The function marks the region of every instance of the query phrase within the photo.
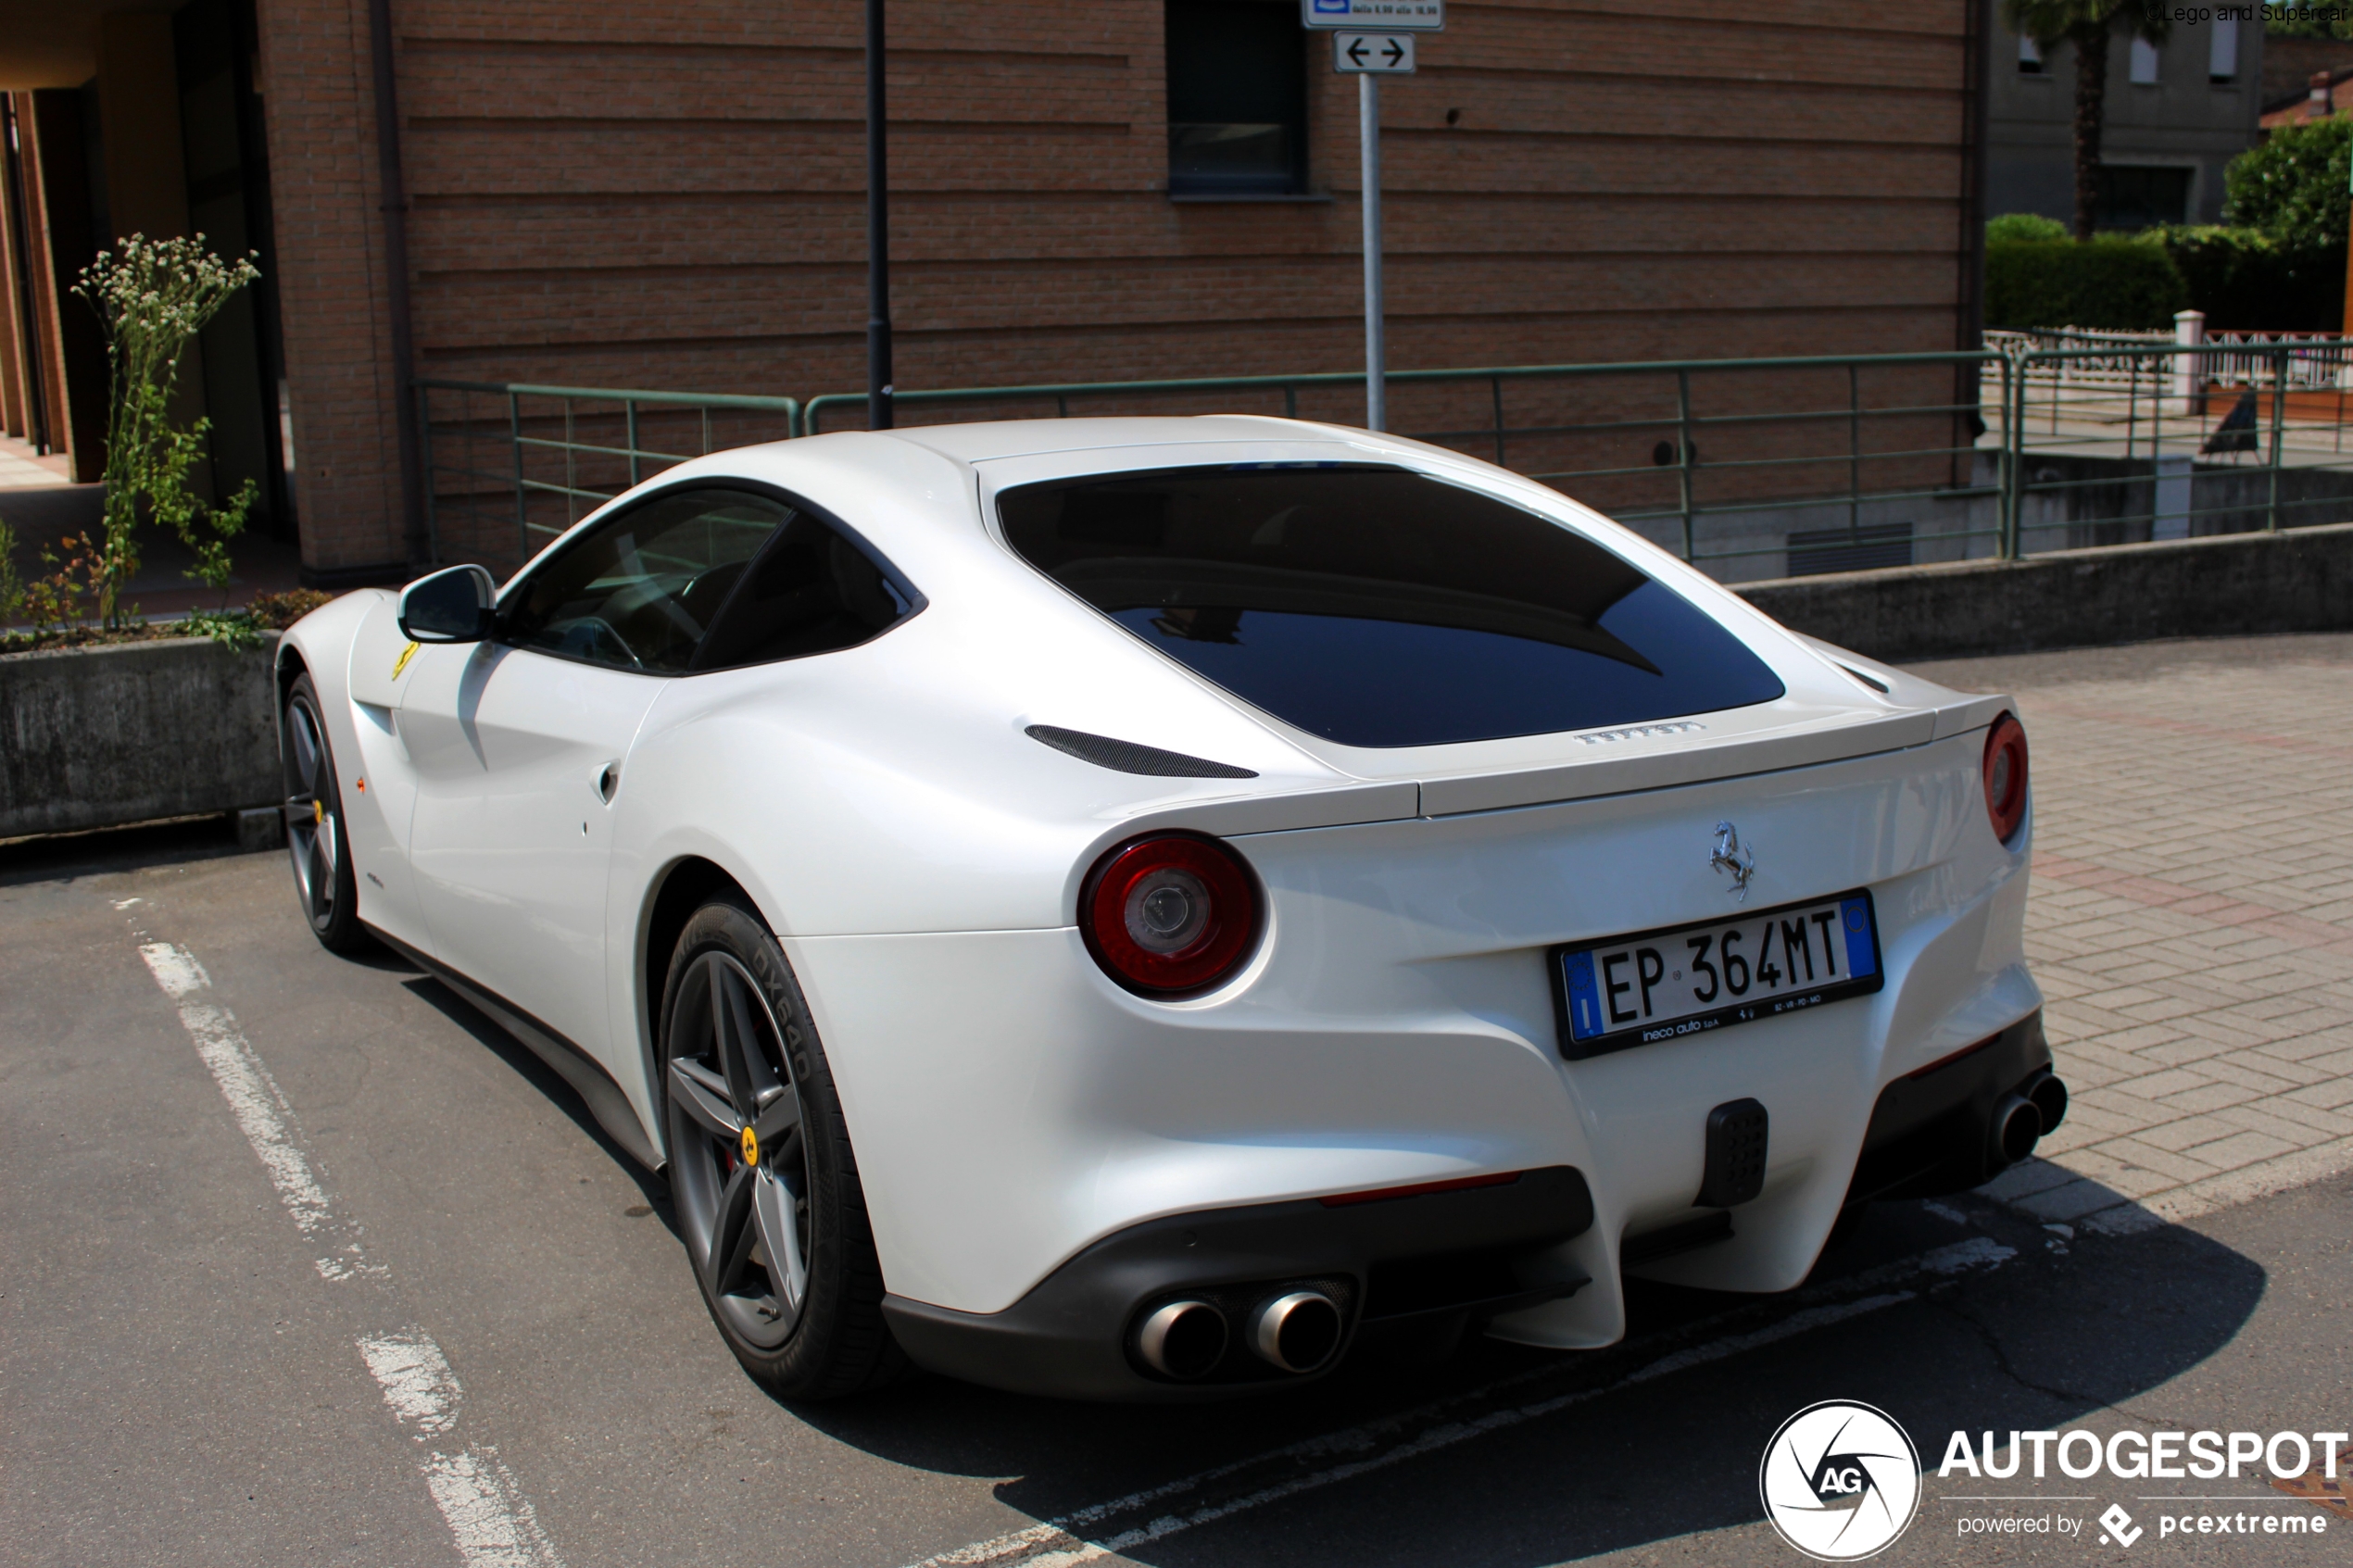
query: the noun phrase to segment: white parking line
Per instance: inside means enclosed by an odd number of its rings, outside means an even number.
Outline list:
[[[196,959],[184,948],[163,943],[145,943],[139,949],[157,985],[176,1005],[182,1022],[290,1215],[305,1237],[333,1243],[342,1230],[295,1132],[291,1106],[225,1008],[212,998],[209,977]],[[333,1281],[349,1277],[369,1268],[355,1236],[329,1255],[313,1260],[321,1274]]]
[[[157,985],[177,1007],[182,1022],[292,1219],[306,1240],[344,1243],[313,1261],[327,1280],[386,1279],[384,1268],[365,1259],[353,1226],[336,1213],[303,1145],[291,1106],[228,1010],[214,998],[208,974],[191,952],[172,944],[146,941],[139,949]],[[562,1568],[560,1557],[510,1471],[488,1445],[470,1444],[453,1454],[431,1449],[420,1465],[429,1491],[467,1568]],[[459,1418],[462,1391],[440,1347],[422,1328],[410,1327],[392,1334],[363,1336],[357,1346],[395,1418],[422,1445],[452,1430]]]
[[[430,1452],[423,1465],[428,1488],[469,1568],[560,1568],[560,1562],[529,1501],[493,1448],[472,1444],[457,1454]],[[421,1443],[448,1431],[457,1422],[462,1391],[440,1348],[423,1329],[410,1328],[393,1335],[363,1337],[358,1345],[396,1420]]]
[[[1374,1472],[1642,1384],[1918,1298],[1920,1287],[1969,1271],[1999,1267],[2016,1256],[2014,1249],[1981,1236],[1782,1298],[1800,1304],[1835,1294],[1851,1298],[1800,1309],[1761,1328],[1684,1347],[1606,1384],[1469,1415],[1453,1414],[1520,1385],[1563,1374],[1558,1364],[1534,1368],[1402,1413],[1286,1446],[1109,1501],[1084,1507],[1045,1523],[928,1557],[911,1568],[1069,1568],[1303,1493]],[[1093,1526],[1201,1494],[1257,1469],[1297,1472],[1252,1487],[1245,1478],[1229,1495],[1164,1513],[1097,1539],[1088,1533]],[[1755,1313],[1743,1308],[1617,1349],[1621,1353]]]

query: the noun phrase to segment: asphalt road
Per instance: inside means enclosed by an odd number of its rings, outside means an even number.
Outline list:
[[[1869,1400],[1902,1422],[1932,1471],[1954,1428],[2346,1429],[2353,1424],[2344,1303],[2353,1298],[2353,1185],[2341,1180],[2135,1236],[2059,1235],[1980,1199],[1886,1207],[1795,1296],[1755,1299],[1636,1286],[1633,1336],[1613,1351],[1554,1356],[1478,1342],[1440,1364],[1353,1365],[1327,1384],[1252,1403],[1180,1410],[1061,1405],[928,1378],[859,1403],[792,1410],[743,1377],[704,1317],[661,1189],[602,1139],[568,1087],[451,994],[396,961],[334,959],[303,929],[281,856],[233,854],[195,827],[0,849],[0,1562],[52,1564],[760,1564],[1063,1563],[1101,1552],[1148,1564],[1527,1565],[1574,1560],[1797,1564],[1759,1506],[1758,1458],[1787,1416],[1827,1398]],[[1931,1477],[1917,1520],[1881,1562],[2338,1562],[2353,1548],[2353,1519],[2322,1537],[2139,1537],[2132,1549],[2084,1534],[1961,1538],[1964,1516],[2093,1517],[2116,1501],[2149,1525],[2153,1494],[2206,1493],[2205,1512],[2311,1512],[2250,1475],[2211,1484]],[[2026,1502],[1954,1501],[1998,1490]]]

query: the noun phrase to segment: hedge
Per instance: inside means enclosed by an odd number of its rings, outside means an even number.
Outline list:
[[[2171,327],[2175,313],[2190,307],[2190,289],[2182,272],[2162,245],[2133,238],[2102,235],[2084,245],[2070,240],[2012,240],[2001,238],[1989,233],[1985,264],[1986,322],[1991,327],[2020,329],[2072,326],[2118,330],[2148,330]]]
[[[2341,326],[2347,247],[2341,233],[2333,244],[2301,244],[2279,240],[2249,227],[2175,226],[2146,231],[2145,235],[2164,248],[2187,282],[2191,307],[2204,312],[2208,330],[2336,332]]]

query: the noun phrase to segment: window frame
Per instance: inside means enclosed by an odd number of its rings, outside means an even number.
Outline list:
[[[500,611],[538,575],[560,562],[603,527],[684,491],[734,492],[754,496],[812,518],[829,528],[867,558],[910,605],[907,612],[859,644],[713,669],[652,670],[628,668],[602,660],[517,642],[508,635],[503,621],[496,621],[487,644],[623,674],[659,679],[679,679],[761,667],[862,646],[898,629],[928,608],[929,599],[870,539],[833,511],[783,487],[755,478],[726,476],[689,476],[630,497],[591,516],[512,578],[497,596]],[[715,610],[694,647],[696,655],[735,603],[743,586],[786,525],[781,523],[746,561],[743,573]]]

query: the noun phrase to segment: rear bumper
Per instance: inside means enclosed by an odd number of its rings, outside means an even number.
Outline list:
[[[1987,1182],[2007,1166],[1991,1134],[1998,1108],[2009,1095],[2020,1094],[2051,1072],[2052,1060],[2040,1009],[1971,1048],[1893,1081],[1879,1094],[1846,1199],[1849,1204],[1875,1199],[1925,1198],[1968,1190]]]
[[[969,1381],[1025,1392],[1082,1399],[1174,1399],[1216,1398],[1307,1381],[1339,1364],[1360,1330],[1440,1319],[1478,1320],[1569,1296],[1588,1280],[1560,1261],[1556,1247],[1591,1228],[1594,1206],[1585,1178],[1572,1167],[1525,1171],[1511,1184],[1335,1205],[1303,1199],[1164,1216],[1114,1233],[1072,1257],[1003,1311],[981,1315],[887,1296],[884,1311],[900,1343],[921,1366]],[[1242,1319],[1259,1300],[1308,1285],[1324,1290],[1341,1309],[1345,1328],[1341,1347],[1317,1372],[1293,1375],[1258,1359],[1243,1346]],[[1209,1301],[1229,1321],[1228,1350],[1207,1376],[1184,1384],[1150,1372],[1133,1348],[1136,1324],[1154,1306],[1179,1296]]]

